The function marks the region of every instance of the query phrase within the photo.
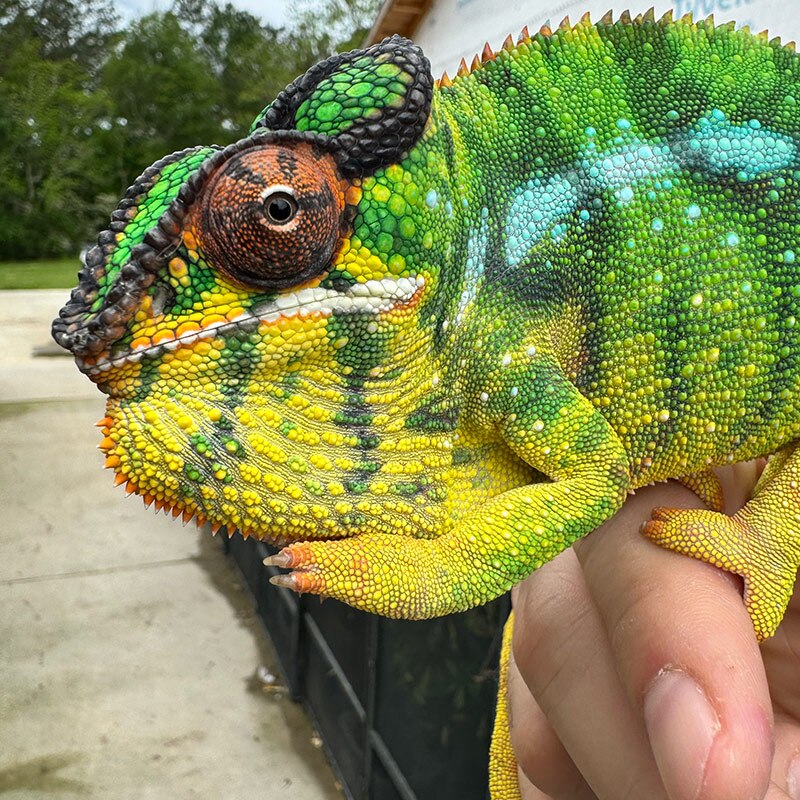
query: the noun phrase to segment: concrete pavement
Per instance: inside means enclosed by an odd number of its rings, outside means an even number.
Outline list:
[[[0,795],[6,800],[74,797],[109,800],[204,798],[334,800],[342,798],[303,712],[279,691],[266,691],[256,674],[260,665],[270,669],[270,650],[236,574],[216,539],[145,510],[140,500],[115,487],[96,447],[100,433],[92,424],[103,415],[103,396],[76,370],[70,358],[30,356],[35,348],[49,349],[49,322],[68,294],[64,291],[0,292],[0,506],[4,515],[0,534]]]

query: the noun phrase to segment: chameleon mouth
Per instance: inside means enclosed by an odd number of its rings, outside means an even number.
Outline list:
[[[79,368],[90,377],[97,377],[115,368],[138,362],[143,358],[157,356],[201,340],[242,331],[255,331],[262,323],[273,324],[283,319],[302,318],[340,314],[368,314],[377,315],[410,306],[417,300],[425,284],[422,275],[409,278],[386,278],[353,284],[343,291],[317,286],[283,294],[257,304],[232,319],[221,318],[183,332],[180,325],[176,330],[166,329],[158,332],[153,338],[122,352],[111,354],[104,352],[95,357],[76,358]]]

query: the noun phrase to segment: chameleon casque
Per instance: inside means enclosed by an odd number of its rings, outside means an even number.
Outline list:
[[[770,637],[781,620],[800,564],[800,324],[800,64],[793,47],[728,26],[649,14],[528,32],[434,82],[420,49],[398,36],[361,51],[331,57],[301,76],[258,116],[247,137],[225,148],[203,145],[172,154],[148,168],[129,190],[84,263],[79,285],[53,325],[54,337],[108,397],[101,447],[119,482],[164,510],[287,545],[269,561],[292,571],[275,579],[283,587],[331,596],[364,610],[394,617],[424,618],[463,610],[496,597],[616,513],[631,489],[675,477],[706,499],[711,511],[656,510],[643,532],[657,543],[739,574],[758,638]],[[721,515],[721,491],[711,467],[771,455],[751,503],[733,518]],[[501,699],[491,772],[495,799],[519,796]]]

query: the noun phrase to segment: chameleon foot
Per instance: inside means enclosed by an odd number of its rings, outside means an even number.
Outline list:
[[[291,569],[291,573],[274,576],[270,579],[273,584],[299,592],[323,595],[340,600],[360,609],[390,617],[423,618],[430,616],[427,605],[446,585],[428,541],[394,535],[366,534],[348,539],[306,542],[292,544],[264,560],[264,565]]]
[[[797,549],[787,547],[786,539],[796,535],[796,528],[786,528],[786,521],[764,505],[753,501],[733,517],[712,511],[654,508],[651,520],[643,524],[642,532],[660,546],[699,559],[740,576],[744,579],[744,601],[759,640],[771,637],[780,623],[792,593],[797,567]]]

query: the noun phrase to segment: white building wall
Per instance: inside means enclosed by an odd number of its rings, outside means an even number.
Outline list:
[[[487,40],[493,48],[499,47],[509,32],[515,37],[525,24],[533,32],[549,20],[554,27],[567,15],[575,22],[588,10],[596,20],[612,7],[616,15],[628,8],[634,16],[655,5],[657,17],[672,8],[677,17],[691,11],[698,20],[713,13],[717,22],[734,20],[740,25],[749,25],[754,32],[768,29],[772,36],[779,35],[785,41],[800,40],[800,0],[671,0],[631,0],[627,3],[609,0],[484,0],[435,0],[413,37],[431,61],[433,74],[437,77],[446,69],[452,77],[462,56],[469,63]]]

